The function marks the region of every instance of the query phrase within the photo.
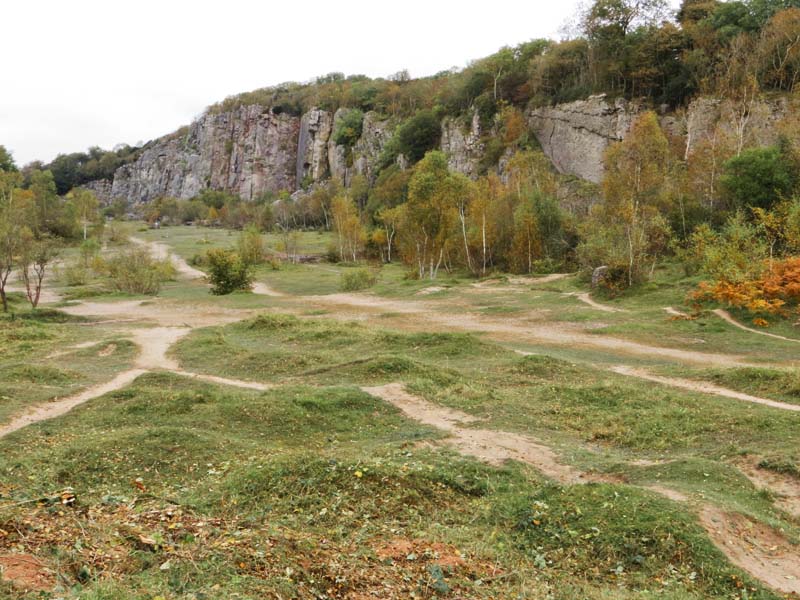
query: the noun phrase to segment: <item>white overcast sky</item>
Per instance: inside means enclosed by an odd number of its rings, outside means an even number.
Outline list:
[[[378,0],[299,1],[193,0],[3,0],[0,10],[0,56],[4,56],[0,110],[0,144],[11,150],[19,166],[35,159],[49,161],[58,153],[82,151],[95,144],[108,149],[117,144],[151,140],[188,123],[210,104],[233,94],[287,81],[304,81],[332,71],[383,77],[406,67],[414,77],[428,75],[452,67],[460,67],[501,47],[540,37],[557,37],[560,27],[573,15],[579,0],[411,0],[386,2]]]

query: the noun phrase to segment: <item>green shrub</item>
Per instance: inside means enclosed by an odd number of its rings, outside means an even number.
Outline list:
[[[343,273],[341,279],[341,289],[344,291],[356,291],[366,289],[374,286],[377,282],[377,276],[368,270],[363,268]]]
[[[741,154],[730,159],[724,165],[725,172],[721,180],[722,187],[736,207],[744,208],[753,206],[769,209],[782,198],[790,195],[795,182],[792,166],[779,147],[744,149]]]
[[[337,122],[333,137],[335,144],[352,147],[361,136],[363,123],[363,112],[358,109],[351,109]]]
[[[162,283],[175,278],[177,272],[169,259],[158,260],[153,258],[146,248],[132,248],[120,253],[105,263],[105,268],[115,288],[120,291],[133,294],[156,295],[159,291]]]
[[[241,233],[237,241],[237,247],[238,253],[244,263],[248,265],[258,265],[263,263],[266,252],[263,239],[259,230],[253,225],[248,225]]]
[[[217,295],[226,295],[238,290],[249,290],[252,285],[252,276],[249,264],[242,260],[240,255],[229,250],[221,249],[212,249],[207,252],[206,257],[209,268],[209,280],[212,286],[211,293]]]
[[[80,263],[74,263],[76,264],[67,265],[63,271],[63,276],[67,286],[81,286],[87,284],[89,277],[89,270]]]
[[[395,161],[400,154],[404,155],[411,163],[415,163],[422,159],[427,152],[438,146],[441,134],[441,128],[439,120],[431,110],[422,110],[399,126],[383,151],[380,161],[382,167],[388,167]]]
[[[122,244],[127,243],[128,237],[125,233],[123,229],[119,224],[112,222],[106,229],[109,242],[115,244]]]

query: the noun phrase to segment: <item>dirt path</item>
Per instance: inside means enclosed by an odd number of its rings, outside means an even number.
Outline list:
[[[649,345],[624,339],[593,334],[586,330],[585,325],[547,322],[513,322],[507,319],[492,318],[463,311],[451,313],[437,312],[435,307],[420,301],[395,300],[382,298],[373,295],[340,293],[323,296],[310,296],[303,299],[320,307],[344,307],[361,309],[359,316],[364,317],[364,311],[391,313],[413,316],[418,327],[422,328],[432,325],[447,329],[491,334],[501,341],[509,341],[592,348],[639,356],[653,356],[685,363],[731,367],[751,366],[742,356],[711,353]]]
[[[800,518],[800,480],[787,474],[779,473],[759,467],[760,459],[755,456],[733,462],[735,466],[758,488],[767,490],[775,496],[775,505],[795,517]]]
[[[664,310],[667,314],[671,316],[685,319],[691,316],[682,311],[678,310],[673,307],[665,307]]]
[[[168,369],[168,371],[186,377],[206,382],[228,386],[259,391],[267,391],[272,389],[276,386],[270,384],[227,378],[205,374],[185,371],[180,369]]]
[[[366,392],[395,406],[411,419],[438,428],[451,435],[444,440],[462,454],[472,456],[490,464],[497,464],[509,460],[517,460],[532,465],[545,475],[563,484],[571,484],[604,481],[603,477],[581,471],[561,462],[551,448],[522,435],[496,430],[466,428],[461,425],[478,422],[475,417],[449,408],[438,406],[408,393],[401,384],[389,384],[381,386],[361,388]],[[699,521],[717,547],[726,555],[731,562],[775,590],[786,593],[800,593],[800,554],[783,536],[764,525],[750,521],[742,515],[726,512],[707,503],[699,508]],[[690,498],[678,491],[654,485],[647,488],[679,503],[689,502]]]
[[[588,292],[581,293],[573,292],[571,293],[565,293],[564,296],[569,297],[573,297],[593,308],[604,312],[615,313],[628,312],[623,309],[617,308],[599,303],[592,299]]]
[[[140,238],[132,237],[129,239],[134,243],[149,248],[153,256],[159,259],[169,259],[181,275],[188,279],[202,280],[206,281],[207,277],[206,273],[189,265],[185,260],[173,252],[169,246],[163,243],[159,242],[148,241]],[[282,297],[285,295],[273,289],[263,282],[254,282],[251,290],[253,294],[274,297]]]
[[[168,245],[160,242],[149,241],[135,237],[129,237],[130,241],[135,244],[148,248],[153,256],[160,260],[170,260],[178,272],[186,278],[191,279],[205,279],[206,275],[205,273],[189,265],[185,260],[174,253]]]
[[[722,550],[730,561],[754,577],[773,589],[788,594],[800,594],[800,554],[783,536],[765,525],[752,521],[740,514],[728,513],[710,505],[704,505],[700,512],[700,521],[717,547]]]
[[[610,368],[614,372],[626,376],[639,378],[664,385],[696,392],[720,396],[762,405],[782,410],[800,412],[800,405],[785,403],[758,397],[732,390],[709,383],[699,381],[677,378],[652,375],[647,370],[621,365]]]
[[[124,388],[141,375],[147,372],[147,369],[135,368],[120,373],[110,381],[89,388],[73,396],[36,406],[29,411],[13,418],[6,425],[0,425],[0,438],[34,423],[55,418],[65,414],[74,408],[88,401],[111,392]]]
[[[712,312],[733,326],[748,332],[773,338],[796,343],[800,343],[800,339],[794,339],[745,326],[734,319],[726,310],[720,309],[714,309]]]
[[[450,434],[444,441],[463,454],[475,457],[487,463],[498,465],[508,460],[516,460],[530,464],[547,476],[563,484],[571,484],[586,481],[586,475],[568,465],[559,462],[555,453],[548,447],[519,434],[501,431],[463,427],[462,424],[476,423],[478,419],[459,411],[435,405],[406,392],[402,384],[394,384],[362,388],[365,392],[397,407],[409,418],[440,429]]]
[[[307,296],[303,298],[305,302],[330,309],[340,307],[339,316],[348,317],[347,309],[360,309],[359,313],[350,316],[362,319],[370,313],[393,313],[414,316],[417,325],[429,324],[452,330],[487,333],[499,340],[565,346],[580,346],[636,356],[652,356],[686,363],[727,367],[752,366],[741,356],[655,346],[609,336],[601,336],[589,333],[582,324],[535,322],[514,322],[508,319],[492,318],[463,311],[452,313],[437,312],[435,307],[417,300],[394,300],[366,294],[347,294],[343,293],[324,296]]]
[[[251,290],[254,294],[267,296],[274,297],[285,297],[285,294],[282,293],[275,290],[270,287],[265,283],[261,282],[254,282]]]

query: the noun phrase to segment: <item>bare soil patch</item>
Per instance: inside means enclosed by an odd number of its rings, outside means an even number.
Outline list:
[[[800,481],[790,475],[775,472],[759,466],[760,457],[748,457],[734,463],[739,469],[756,487],[766,489],[775,496],[775,504],[784,511],[800,519]]]
[[[712,540],[726,555],[730,561],[775,590],[789,594],[800,594],[800,553],[782,535],[765,525],[752,521],[743,515],[735,513],[727,513],[706,504],[700,511],[700,520]]]
[[[52,589],[55,584],[55,577],[51,570],[41,561],[33,555],[27,554],[8,554],[0,556],[0,575],[3,581],[9,582],[15,587],[23,591],[46,591]]]
[[[361,388],[366,392],[395,406],[410,418],[445,431],[451,435],[443,441],[453,447],[460,453],[475,457],[490,464],[498,465],[508,460],[517,460],[531,465],[547,476],[561,483],[575,483],[586,480],[587,475],[559,461],[556,454],[548,447],[520,434],[494,430],[462,427],[462,424],[476,423],[479,419],[456,410],[438,406],[406,392],[402,384],[389,384],[381,386]]]

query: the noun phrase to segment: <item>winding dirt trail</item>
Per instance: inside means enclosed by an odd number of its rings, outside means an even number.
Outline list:
[[[68,397],[41,404],[13,417],[9,422],[0,426],[0,438],[34,423],[62,416],[81,404],[130,385],[138,377],[151,371],[167,371],[202,381],[262,391],[270,389],[270,385],[184,371],[176,361],[168,356],[168,350],[195,328],[227,324],[251,317],[257,311],[247,310],[229,310],[223,311],[205,306],[178,304],[157,299],[114,302],[85,302],[65,307],[64,312],[79,316],[109,318],[99,323],[127,324],[115,333],[129,338],[138,346],[139,352],[131,368],[119,373],[109,381],[88,388]],[[204,274],[170,252],[168,247],[163,244],[131,238],[136,243],[150,248],[153,254],[161,259],[169,258],[183,277],[190,279],[206,278]],[[97,345],[101,340],[77,344],[75,348]],[[149,323],[157,326],[141,326]]]
[[[669,315],[678,318],[686,319],[691,318],[688,314],[673,307],[669,306],[664,308],[664,311]]]
[[[182,258],[173,252],[169,246],[161,242],[148,241],[134,236],[129,238],[131,242],[140,246],[147,248],[154,257],[160,260],[168,259],[182,276],[189,279],[205,279],[206,275],[205,273],[191,266]]]
[[[563,294],[566,297],[574,297],[585,304],[597,310],[609,313],[617,313],[628,312],[622,309],[602,304],[592,299],[588,292],[579,293],[577,292]]]
[[[709,383],[679,378],[654,375],[643,369],[622,365],[618,365],[609,369],[618,374],[638,378],[668,386],[695,392],[725,397],[787,411],[800,412],[800,405],[785,403],[750,395]]]
[[[584,472],[562,462],[551,448],[527,436],[503,431],[464,427],[480,421],[473,416],[448,408],[439,406],[408,393],[402,384],[393,383],[381,386],[361,388],[367,393],[397,407],[409,418],[445,431],[450,435],[444,441],[461,453],[495,465],[508,460],[515,460],[529,464],[551,479],[566,485],[614,480],[597,474]],[[725,554],[732,563],[773,589],[783,593],[800,593],[800,552],[781,534],[762,524],[751,521],[741,514],[725,511],[706,502],[697,509],[698,521],[718,548]],[[654,485],[646,488],[675,502],[690,503],[691,499],[681,492],[660,486]]]
[[[454,314],[435,311],[436,307],[421,301],[411,300],[393,300],[370,295],[340,293],[323,296],[305,296],[304,301],[325,307],[354,308],[370,311],[414,316],[419,324],[425,323],[453,330],[493,334],[503,340],[510,339],[514,341],[552,345],[593,348],[617,353],[664,358],[684,363],[730,367],[753,366],[740,355],[729,355],[649,345],[620,338],[591,334],[580,324],[556,324],[544,322],[522,323],[463,312]]]
[[[733,326],[745,331],[752,333],[777,339],[796,343],[800,343],[800,339],[789,338],[787,337],[756,329],[746,326],[735,320],[729,312],[723,309],[714,309],[712,312]]]
[[[75,395],[36,406],[30,410],[13,418],[10,422],[0,426],[0,438],[35,423],[55,418],[64,415],[76,407],[88,401],[114,391],[124,388],[130,384],[138,377],[147,372],[147,369],[133,368],[120,373],[110,381],[89,388]]]
[[[393,383],[381,386],[361,388],[367,393],[397,407],[409,418],[445,431],[451,435],[443,441],[463,454],[475,457],[490,464],[498,465],[508,460],[516,460],[530,464],[547,476],[563,484],[573,484],[586,480],[586,475],[568,465],[559,462],[556,455],[550,448],[522,435],[508,432],[464,427],[462,425],[479,422],[476,418],[459,411],[435,405],[407,392],[402,384]]]

